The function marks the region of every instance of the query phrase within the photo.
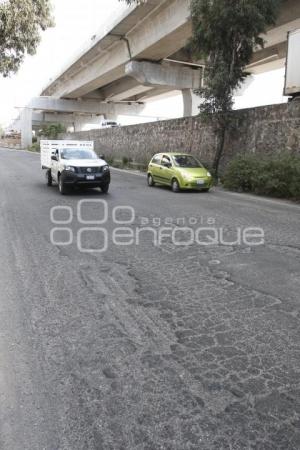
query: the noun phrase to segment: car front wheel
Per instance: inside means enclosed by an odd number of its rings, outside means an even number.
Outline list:
[[[179,183],[177,179],[173,179],[172,182],[172,191],[176,193],[178,193],[180,191],[180,187]]]
[[[150,174],[148,174],[148,186],[152,187],[155,186],[155,181],[154,183],[153,176]]]

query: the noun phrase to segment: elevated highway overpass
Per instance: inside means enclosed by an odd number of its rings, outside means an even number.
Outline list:
[[[41,93],[41,97],[33,99],[22,113],[22,145],[27,146],[31,139],[31,113],[35,111],[52,114],[56,112],[63,113],[69,112],[74,108],[73,112],[91,114],[97,109],[97,114],[114,120],[118,114],[143,115],[143,104],[154,97],[164,95],[171,91],[178,90],[183,92],[184,116],[192,115],[192,90],[200,87],[203,73],[203,61],[193,61],[184,49],[191,35],[190,0],[148,0],[145,4],[129,7],[113,19],[108,27],[93,37],[77,56],[67,63],[64,69],[52,79]],[[275,26],[270,28],[264,37],[265,41],[265,48],[256,51],[248,70],[255,74],[285,66],[287,47],[287,31],[300,27],[300,2],[296,0],[286,0]]]

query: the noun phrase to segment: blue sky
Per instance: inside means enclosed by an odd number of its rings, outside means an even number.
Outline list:
[[[8,79],[0,78],[0,124],[6,125],[19,113],[15,107],[24,106],[32,96],[39,95],[43,87],[47,85],[51,77],[55,76],[92,36],[103,27],[116,12],[126,8],[125,4],[116,0],[75,0],[52,0],[56,24],[56,27],[48,30],[42,35],[42,41],[35,56],[27,56],[25,61],[18,74]],[[243,96],[237,97],[237,107],[247,107],[284,102],[283,93],[284,70],[279,70],[255,77],[245,91]],[[154,119],[159,112],[165,117],[180,117],[183,109],[181,95],[178,94],[163,100],[149,102],[145,113]],[[120,117],[120,121],[124,124],[136,122],[133,118]]]

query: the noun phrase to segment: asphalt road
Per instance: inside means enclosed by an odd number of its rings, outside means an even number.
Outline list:
[[[40,169],[38,155],[0,149],[0,450],[139,450],[236,449],[287,450],[300,448],[300,226],[300,207],[286,202],[223,192],[174,194],[165,188],[148,188],[143,176],[113,170],[111,190],[108,197],[94,190],[61,197],[56,187],[47,187]],[[209,227],[200,236],[210,235],[213,221],[215,230],[224,230],[223,243],[208,245],[198,242],[185,246],[192,232],[176,232],[176,243],[168,234],[169,229],[175,230],[174,220],[193,217],[192,228]],[[105,224],[78,224],[77,203],[83,200],[107,200],[108,218]],[[253,246],[246,242],[228,244],[229,239],[236,240],[237,232],[248,227],[261,227],[265,237],[265,245]],[[68,205],[73,213],[72,224],[54,225],[50,219],[51,207]],[[115,224],[112,219],[113,208],[126,205],[134,208],[135,216],[129,225]],[[83,220],[101,220],[103,204],[91,202],[82,206]],[[160,245],[154,245],[154,234],[160,218],[167,229]],[[53,227],[70,228],[64,231],[54,231],[53,238],[66,242],[73,232],[73,242],[69,245],[52,245],[50,235]],[[124,247],[112,242],[114,230],[122,226],[130,229],[122,231]],[[118,221],[129,221],[131,211],[116,209],[115,214]],[[80,252],[77,244],[79,237],[83,249],[102,249],[107,238],[106,252]],[[55,210],[55,220],[68,220],[68,210]],[[138,229],[149,227],[140,234],[140,241],[136,241]],[[103,228],[84,232],[82,227]]]

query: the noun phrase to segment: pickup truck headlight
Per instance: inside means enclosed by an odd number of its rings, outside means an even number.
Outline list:
[[[67,171],[75,172],[75,167],[71,166],[65,166],[64,170],[65,169]]]
[[[212,177],[212,174],[211,176],[210,172],[207,171],[207,177]]]
[[[108,165],[104,165],[106,166],[103,166],[103,172],[107,172],[109,170],[109,166]]]

